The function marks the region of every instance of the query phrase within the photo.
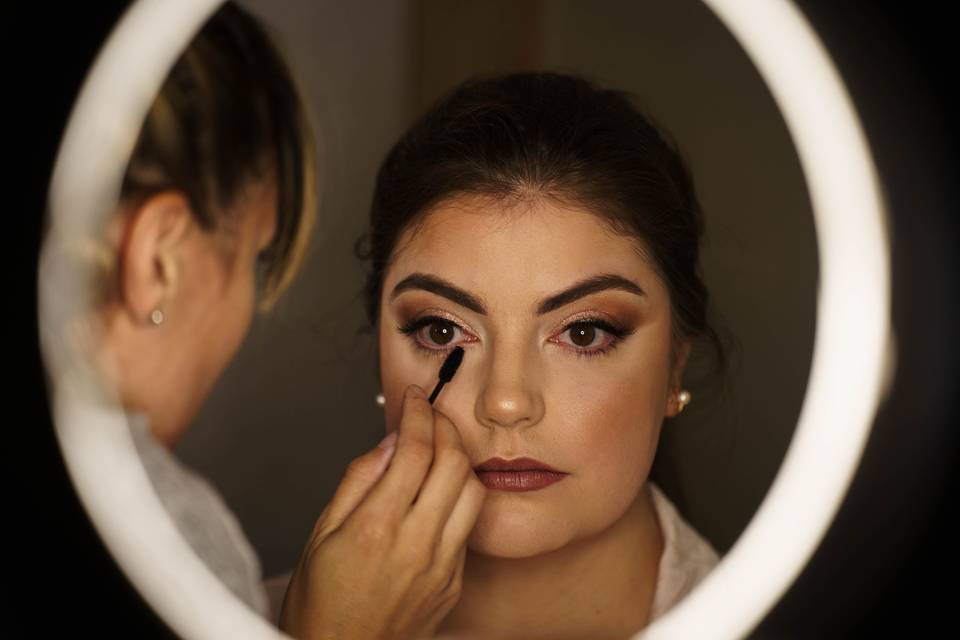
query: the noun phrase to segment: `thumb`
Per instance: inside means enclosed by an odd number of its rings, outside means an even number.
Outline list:
[[[324,537],[338,528],[363,500],[383,475],[396,449],[397,432],[395,431],[387,435],[376,448],[353,460],[348,467],[331,501],[318,520],[315,534]]]

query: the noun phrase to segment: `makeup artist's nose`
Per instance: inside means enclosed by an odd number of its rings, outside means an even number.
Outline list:
[[[515,350],[511,353],[504,350],[494,356],[487,369],[483,388],[477,399],[475,410],[476,418],[480,424],[489,428],[497,427],[506,428],[525,428],[536,425],[541,421],[544,411],[543,397],[535,380],[536,374],[529,369],[528,362],[520,350]]]

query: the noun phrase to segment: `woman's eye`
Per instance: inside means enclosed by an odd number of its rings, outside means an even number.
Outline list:
[[[578,321],[566,327],[555,341],[568,345],[580,354],[587,354],[591,355],[605,353],[617,345],[629,332],[618,329],[601,320],[592,320],[588,321]]]
[[[598,344],[602,344],[605,333],[593,324],[586,322],[577,322],[565,329],[561,336],[569,338],[569,343],[576,347],[583,348],[589,348]]]
[[[400,331],[412,339],[416,347],[429,351],[446,352],[448,348],[453,346],[457,343],[466,341],[465,331],[458,325],[451,321],[437,316],[430,316],[414,321],[403,327],[399,327]]]
[[[452,342],[457,328],[452,322],[446,321],[435,321],[425,327],[426,331],[420,333],[424,334],[428,341],[439,346],[447,346]]]

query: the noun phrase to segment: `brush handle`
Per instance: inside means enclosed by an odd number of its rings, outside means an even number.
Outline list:
[[[441,381],[437,383],[427,401],[432,405],[445,383],[442,379]]]

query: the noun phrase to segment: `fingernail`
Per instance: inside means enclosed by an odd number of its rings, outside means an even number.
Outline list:
[[[410,385],[407,389],[408,394],[412,397],[425,398],[426,396],[425,392],[417,385]]]
[[[379,448],[384,449],[390,449],[395,445],[398,435],[396,431],[393,431],[386,436],[378,445]]]

